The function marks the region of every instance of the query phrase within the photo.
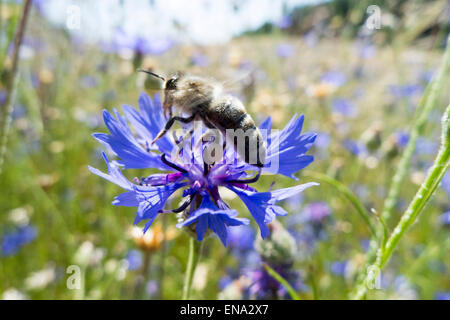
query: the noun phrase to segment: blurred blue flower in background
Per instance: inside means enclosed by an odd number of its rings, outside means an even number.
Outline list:
[[[368,151],[365,145],[357,141],[349,139],[345,139],[347,140],[344,140],[343,145],[348,151],[354,155],[362,157],[368,154]]]
[[[280,20],[275,23],[280,29],[284,29],[288,28],[292,25],[293,21],[292,17],[288,15],[284,15]]]
[[[89,88],[96,87],[98,84],[98,80],[96,77],[89,75],[85,75],[81,78],[80,83],[83,88]]]
[[[398,146],[401,148],[407,147],[406,146],[409,140],[409,133],[404,131],[397,131],[395,134],[395,138],[397,146]]]
[[[447,211],[440,215],[439,218],[441,223],[447,226],[450,226],[450,210],[448,211]]]
[[[405,85],[389,85],[387,88],[388,92],[395,97],[398,98],[410,97],[422,94],[423,90],[422,86],[415,84],[407,84]]]
[[[119,53],[125,50],[130,50],[134,52],[139,54],[160,55],[164,53],[173,47],[174,43],[172,40],[166,38],[150,37],[144,37],[139,35],[126,33],[122,28],[118,28],[114,34],[114,38],[111,42],[104,44],[104,51],[111,53]]]
[[[289,44],[278,44],[276,48],[276,53],[278,57],[283,58],[288,58],[294,55],[295,54],[295,50],[293,46]]]
[[[373,44],[369,44],[363,43],[365,44],[358,44],[357,46],[357,50],[359,57],[361,57],[363,59],[368,59],[374,56],[376,52],[376,48]]]
[[[417,140],[417,144],[415,152],[415,154],[420,155],[424,154],[433,155],[437,152],[439,148],[439,144],[427,138],[423,137],[419,137]]]
[[[442,180],[440,186],[449,196],[450,194],[450,172],[448,171],[447,171]]]
[[[3,235],[1,242],[1,256],[8,256],[12,255],[16,253],[24,246],[32,241],[36,238],[38,233],[37,229],[34,226],[29,225],[20,227],[15,230],[10,232]]]
[[[347,82],[347,77],[344,73],[336,71],[329,71],[324,73],[323,73],[320,79],[321,81],[329,84],[334,86],[335,87],[339,87],[343,85]]]
[[[329,206],[324,202],[314,202],[307,205],[304,210],[307,218],[311,221],[316,222],[320,222],[324,219],[331,214],[331,210]]]
[[[130,249],[126,255],[126,260],[128,263],[128,269],[131,270],[136,270],[141,268],[142,264],[142,253],[138,250],[132,249],[131,251]]]
[[[435,295],[435,299],[438,300],[450,300],[450,292],[437,292]]]
[[[195,66],[202,67],[207,67],[209,64],[209,60],[207,56],[200,53],[196,53],[191,57],[191,61]]]
[[[333,112],[342,114],[343,115],[352,118],[356,116],[357,114],[357,109],[355,105],[350,101],[348,99],[340,98],[334,98],[332,102]]]
[[[334,261],[331,266],[331,272],[336,275],[343,276],[345,276],[346,275],[346,271],[349,263],[348,261]]]

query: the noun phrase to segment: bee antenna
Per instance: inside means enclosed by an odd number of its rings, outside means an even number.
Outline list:
[[[165,81],[165,78],[162,76],[147,70],[141,69],[137,69],[138,72],[143,72],[158,78],[164,81]]]

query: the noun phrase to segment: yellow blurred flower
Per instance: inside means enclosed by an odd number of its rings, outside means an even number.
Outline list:
[[[228,55],[228,60],[230,65],[235,68],[240,66],[241,63],[243,59],[242,51],[234,47],[233,47],[229,50]]]
[[[54,78],[53,72],[50,70],[46,68],[44,68],[39,71],[39,75],[38,76],[41,83],[45,84],[49,84],[53,82]]]
[[[311,85],[306,88],[306,94],[311,97],[320,99],[321,98],[325,97],[333,93],[336,89],[336,87],[331,84],[325,82],[321,82],[321,83]]]
[[[130,228],[129,233],[130,238],[134,241],[139,248],[144,251],[156,251],[160,249],[164,240],[168,241],[172,239],[176,236],[176,229],[170,228],[164,233],[161,225],[157,224],[155,226],[147,230],[148,231],[144,234],[141,228],[134,226]]]

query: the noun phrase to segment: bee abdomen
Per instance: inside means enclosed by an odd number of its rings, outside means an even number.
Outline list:
[[[249,114],[245,113],[238,120],[236,125],[234,129],[235,133],[233,140],[234,146],[236,150],[243,160],[248,163],[259,167],[263,167],[265,163],[266,154],[266,150],[262,135]]]

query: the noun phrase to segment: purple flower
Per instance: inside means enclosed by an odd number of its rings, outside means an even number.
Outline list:
[[[406,146],[409,140],[409,133],[402,131],[397,131],[395,134],[395,136],[396,144],[401,148],[407,147]]]
[[[413,84],[409,84],[405,85],[391,85],[387,87],[389,93],[395,97],[399,98],[415,96],[416,95],[422,94],[423,89],[422,86]]]
[[[331,137],[328,133],[323,132],[319,132],[317,136],[317,138],[315,142],[315,146],[320,149],[326,149],[330,143]]]
[[[374,56],[376,52],[376,48],[374,45],[370,44],[360,44],[358,45],[357,46],[357,51],[359,56],[363,59],[368,59]]]
[[[437,292],[435,295],[435,299],[438,300],[450,300],[450,292]]]
[[[114,52],[120,52],[123,50],[131,50],[136,53],[143,54],[160,55],[172,48],[174,42],[169,39],[154,37],[143,37],[138,35],[126,33],[123,29],[118,29],[115,33],[115,37],[111,43],[106,44],[104,47],[105,51],[113,53]]]
[[[248,296],[255,299],[275,299],[282,298],[289,299],[290,297],[284,287],[263,268],[249,271],[248,277],[251,279],[251,284],[248,289]],[[301,287],[301,280],[300,282],[298,273],[292,270],[291,265],[280,265],[271,267],[298,291]]]
[[[5,234],[4,235],[1,241],[1,256],[9,256],[14,254],[18,252],[20,248],[29,243],[35,239],[38,233],[36,228],[32,226],[28,225],[28,226],[21,227],[16,230],[10,232]]]
[[[172,135],[168,134],[151,146],[151,142],[164,126],[167,120],[163,116],[161,103],[158,94],[153,101],[143,93],[139,100],[140,111],[128,106],[123,107],[125,118],[115,109],[113,117],[106,109],[103,113],[105,123],[111,134],[95,133],[94,137],[120,159],[111,161],[103,154],[109,172],[105,173],[89,166],[90,171],[122,187],[127,191],[114,198],[113,205],[138,207],[134,224],[147,220],[144,229],[144,233],[160,213],[183,213],[182,220],[177,226],[189,228],[197,233],[197,239],[201,241],[210,230],[218,236],[225,246],[227,243],[229,227],[245,225],[249,223],[248,219],[239,218],[236,210],[230,208],[221,197],[219,187],[229,188],[244,202],[259,227],[263,238],[270,234],[267,225],[277,217],[288,213],[276,203],[300,193],[307,188],[318,184],[313,182],[273,191],[259,192],[247,184],[256,181],[249,178],[258,168],[242,161],[232,146],[225,148],[222,160],[207,165],[203,158],[204,142],[191,138],[191,142],[178,145]],[[282,131],[271,132],[271,121],[269,117],[259,128],[268,132],[266,164],[262,172],[284,175],[295,179],[294,174],[312,162],[314,157],[305,154],[314,142],[316,134],[301,134],[304,116],[294,116]],[[166,171],[138,179],[133,183],[123,175],[120,167],[124,169],[135,168],[151,168]],[[179,208],[172,210],[163,210],[164,206],[173,193],[179,189],[183,189],[184,202]]]
[[[147,282],[146,287],[146,293],[151,296],[155,295],[158,292],[159,288],[159,284],[158,282],[154,280],[151,280]]]
[[[310,31],[304,35],[304,40],[306,45],[310,48],[312,48],[316,46],[319,40],[319,35],[316,33],[318,32]]]
[[[276,53],[278,57],[283,58],[288,58],[294,55],[295,51],[294,47],[292,45],[288,44],[279,44],[276,48]]]
[[[87,75],[85,75],[81,78],[80,83],[83,88],[89,88],[96,87],[98,84],[98,79],[93,76]]]
[[[191,58],[191,60],[192,64],[193,64],[200,67],[206,67],[209,65],[209,61],[208,57],[199,53],[195,53]]]
[[[343,143],[344,146],[348,151],[357,156],[363,156],[367,154],[368,152],[366,146],[356,141],[348,139],[346,139]]]
[[[339,87],[345,84],[347,80],[347,79],[346,75],[340,72],[334,71],[328,71],[330,72],[325,72],[321,77],[321,81],[332,85],[336,87]]]
[[[246,251],[254,249],[255,234],[254,230],[249,226],[246,225],[239,228],[234,228],[230,230],[229,235],[229,240],[228,242],[231,247],[239,250],[240,251]]]
[[[439,144],[430,140],[427,138],[423,137],[419,137],[417,140],[417,146],[415,152],[415,154],[421,155],[424,154],[432,155],[436,153],[437,152],[439,148]]]
[[[0,90],[0,106],[2,106],[6,100],[7,95],[6,91],[2,90]]]
[[[450,195],[450,171],[447,171],[442,180],[440,185],[442,189],[444,189],[445,192]]]
[[[336,261],[332,263],[331,268],[331,272],[336,275],[343,276],[345,276],[347,267],[348,267],[348,261]]]
[[[346,99],[341,98],[337,98],[332,101],[333,112],[334,111],[335,112],[351,118],[355,117],[357,114],[357,109],[355,105],[350,101]]]
[[[127,252],[126,259],[128,263],[128,269],[131,270],[136,270],[141,268],[142,264],[142,255],[140,251],[134,249]]]
[[[305,208],[305,212],[308,219],[315,222],[319,222],[331,214],[331,211],[329,206],[324,202],[316,202],[308,204]]]
[[[441,214],[439,218],[441,223],[447,226],[450,226],[450,210],[448,211],[447,211],[442,214]]]
[[[293,21],[292,17],[288,15],[284,15],[276,24],[279,28],[284,29],[288,28],[292,25]]]

